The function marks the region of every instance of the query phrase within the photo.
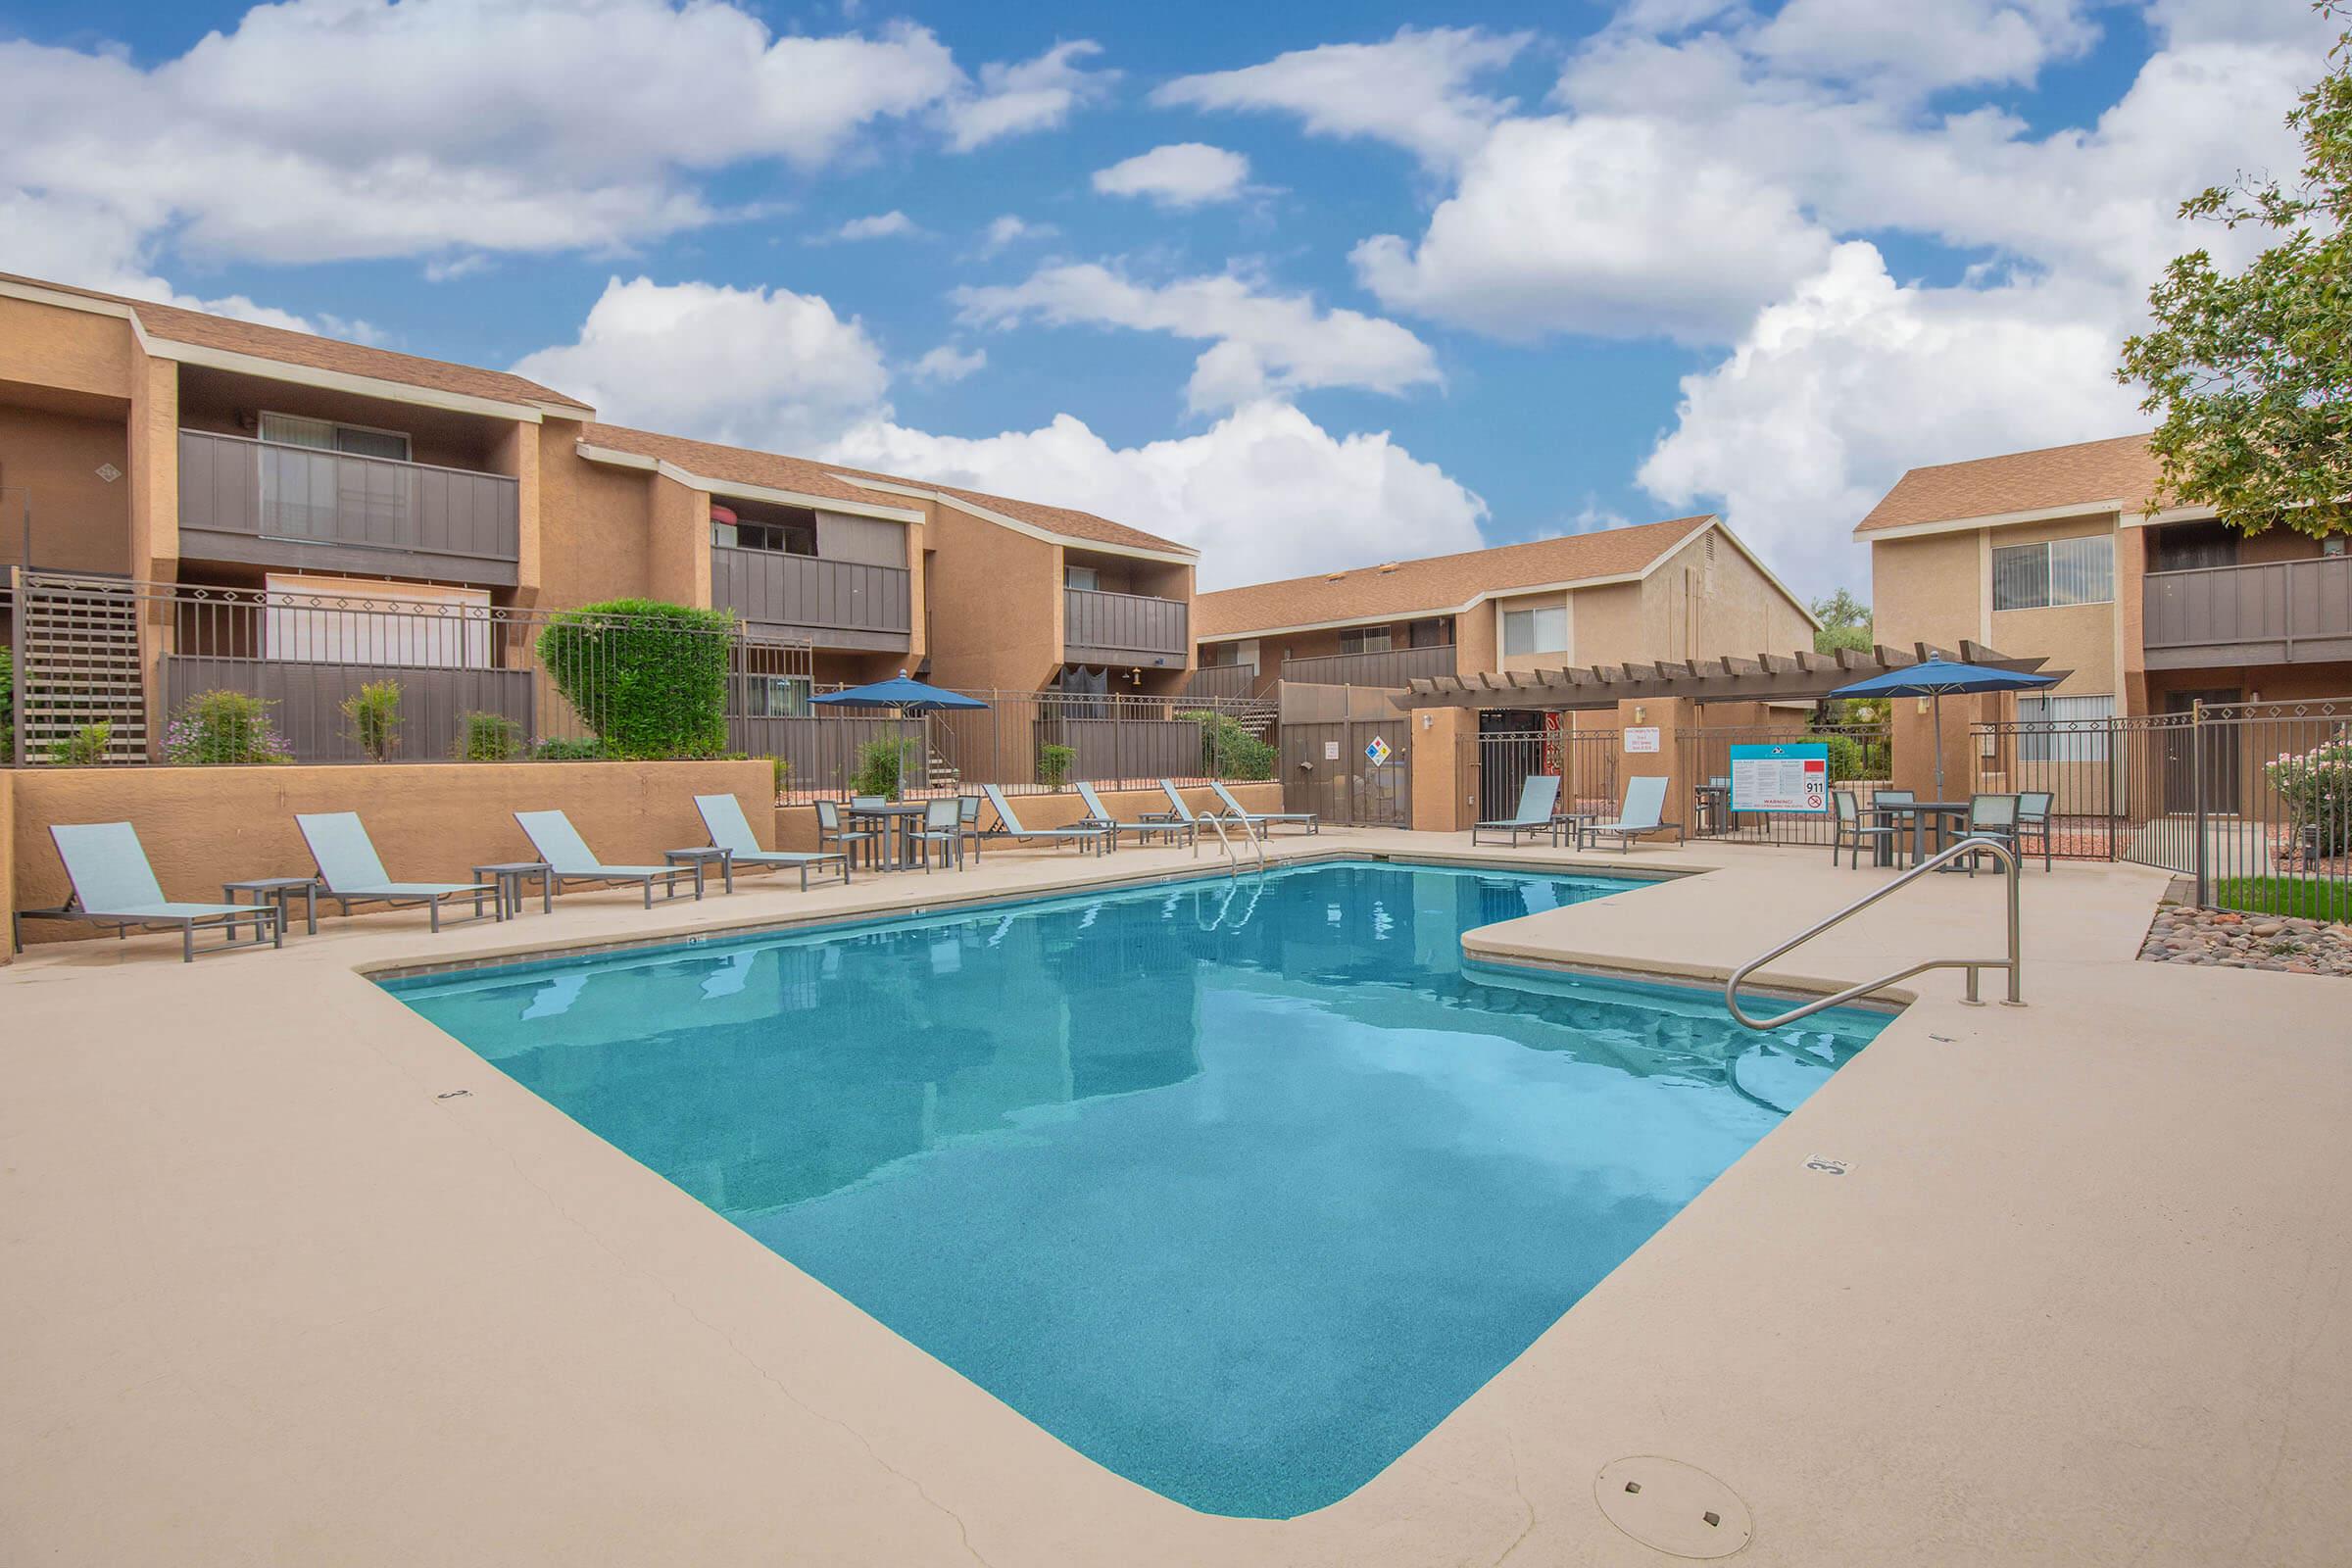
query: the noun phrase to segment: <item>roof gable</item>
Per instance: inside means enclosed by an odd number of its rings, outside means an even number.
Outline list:
[[[2088,510],[2111,506],[2135,513],[2159,490],[2159,466],[2144,433],[2115,438],[1916,468],[1908,470],[1854,530],[1858,534],[2080,507]]]

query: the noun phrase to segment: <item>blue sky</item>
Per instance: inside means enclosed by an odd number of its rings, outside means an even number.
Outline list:
[[[910,471],[1084,507],[1201,545],[1217,584],[1716,509],[1804,590],[1867,581],[1847,530],[1903,466],[2126,432],[2142,422],[2107,372],[2161,260],[2193,242],[2170,213],[2198,184],[2292,160],[2278,121],[2326,41],[2298,0],[1960,0],[1915,9],[1863,0],[1636,0],[1624,6],[666,6],[660,0],[295,0],[281,7],[0,4],[0,268],[161,296],[536,375],[626,421]]]

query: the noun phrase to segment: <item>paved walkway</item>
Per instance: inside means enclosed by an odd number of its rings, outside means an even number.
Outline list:
[[[1956,974],[1914,981],[1920,999],[1871,1047],[1429,1437],[1356,1494],[1307,1518],[1275,1524],[1200,1517],[1098,1469],[523,1091],[353,973],[354,968],[1206,869],[1181,850],[997,855],[962,876],[874,878],[806,897],[778,886],[643,914],[624,895],[567,897],[555,914],[430,935],[408,913],[330,922],[318,938],[183,968],[161,938],[46,948],[0,973],[0,1559],[81,1564],[1237,1564],[1669,1563],[1601,1516],[1594,1477],[1613,1458],[1666,1454],[1722,1477],[1753,1512],[1756,1564],[2340,1564],[2352,1556],[2352,1039],[2335,980],[2134,960],[2165,875],[2118,865],[2030,874],[2028,1008],[1960,1007]],[[1507,956],[1716,975],[1885,874],[1832,869],[1820,852],[1697,845],[1594,861],[1708,873],[1483,930],[1472,945]],[[1998,880],[1936,877],[1903,893],[1882,918],[1792,956],[1781,978],[1841,984],[1949,949],[1997,950]],[[1460,838],[1365,832],[1276,842],[1284,853],[1469,854]],[[1576,858],[1531,848],[1478,856],[1531,865]]]

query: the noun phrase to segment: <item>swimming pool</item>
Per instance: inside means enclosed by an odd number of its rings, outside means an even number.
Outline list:
[[[1631,880],[1342,861],[837,928],[389,982],[402,999],[499,1068],[1102,1465],[1210,1513],[1285,1518],[1335,1501],[1369,1480],[1504,1366],[1876,1033],[1883,1015],[1838,1010],[1766,1038],[1738,1028],[1709,992],[1464,963],[1459,936],[1473,926],[1638,889]]]

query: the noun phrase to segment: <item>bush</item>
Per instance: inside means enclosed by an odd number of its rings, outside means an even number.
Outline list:
[[[48,749],[46,760],[53,765],[88,766],[105,763],[112,735],[112,723],[107,721],[99,721],[82,726],[70,737],[52,743]]]
[[[533,753],[535,760],[564,761],[612,760],[619,755],[603,741],[593,738],[550,738],[539,741]]]
[[[906,751],[915,743],[910,739],[877,739],[860,744],[858,751],[858,763],[848,783],[852,794],[878,796],[888,799],[897,799],[905,768]]]
[[[14,695],[12,655],[8,648],[0,646],[0,764],[14,762],[14,737],[13,710]]]
[[[2317,829],[2319,854],[2331,857],[2352,851],[2352,735],[2341,734],[2302,754],[2283,753],[2264,767],[2269,781],[2290,808],[2293,828],[2299,838],[2308,829]]]
[[[1231,781],[1272,780],[1275,776],[1276,752],[1273,746],[1250,734],[1237,720],[1221,712],[1206,710],[1182,711],[1177,716],[1200,725],[1202,769],[1208,776]]]
[[[558,613],[540,636],[536,649],[554,683],[603,744],[602,756],[632,759],[710,758],[724,753],[726,683],[736,622],[732,612],[631,599],[607,602]]]
[[[789,782],[792,765],[789,760],[778,757],[771,757],[774,793],[777,799],[782,800],[789,792]]]
[[[355,741],[369,760],[381,762],[397,748],[402,688],[397,679],[386,679],[363,683],[358,693],[339,704],[339,709],[352,726],[345,734]]]
[[[505,761],[514,760],[522,751],[521,727],[518,721],[502,713],[483,710],[470,710],[461,716],[462,732],[451,753],[456,760],[467,761]]]
[[[293,760],[289,742],[276,732],[266,710],[274,705],[238,690],[219,689],[196,694],[182,704],[167,725],[166,754],[172,763],[186,765],[285,763]]]
[[[1053,743],[1044,743],[1039,746],[1037,760],[1038,781],[1047,788],[1058,789],[1066,785],[1077,755],[1075,749],[1067,745]]]

